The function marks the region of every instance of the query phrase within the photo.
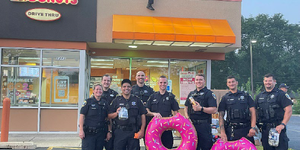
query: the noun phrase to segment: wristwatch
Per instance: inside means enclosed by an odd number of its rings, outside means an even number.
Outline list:
[[[284,128],[286,128],[286,125],[283,123],[279,124],[284,126]]]
[[[108,132],[112,134],[112,131],[108,131]]]
[[[202,113],[204,108],[204,107],[202,107],[201,110]]]
[[[256,127],[252,127],[250,128],[256,130]]]

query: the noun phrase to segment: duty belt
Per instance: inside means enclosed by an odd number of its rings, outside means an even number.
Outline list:
[[[229,123],[228,126],[233,127],[235,129],[243,128],[252,126],[249,124],[251,123]]]
[[[123,130],[124,131],[132,131],[135,129],[131,126],[123,126],[117,125],[116,128],[119,129]]]
[[[89,127],[85,126],[84,129],[85,132],[88,133],[94,133],[95,134],[106,130],[106,128],[102,127]]]
[[[192,119],[190,120],[194,123],[192,124],[200,124],[205,123],[209,123],[209,121],[207,120],[196,120]]]
[[[274,128],[281,123],[259,123],[258,127],[263,129],[267,129]]]

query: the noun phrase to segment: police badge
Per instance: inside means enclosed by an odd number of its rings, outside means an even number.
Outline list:
[[[272,99],[275,97],[273,93],[270,97]]]

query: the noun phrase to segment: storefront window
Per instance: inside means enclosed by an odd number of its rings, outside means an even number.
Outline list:
[[[44,50],[43,53],[43,66],[48,66],[65,67],[79,67],[80,57],[79,51],[72,51],[62,50],[58,51],[52,50]]]
[[[38,97],[39,99],[39,68],[33,67],[2,67],[1,73],[2,75],[1,79],[2,83],[1,85],[2,93],[1,91],[2,100],[7,97],[11,99],[11,105],[14,106],[28,107],[37,106],[38,102],[39,102]],[[2,102],[1,100],[1,104],[2,106]]]
[[[174,94],[175,94],[178,101],[181,107],[184,107],[184,105],[186,98],[189,93],[190,92],[196,88],[195,85],[194,79],[196,74],[198,73],[202,73],[206,75],[206,61],[201,61],[181,60],[171,60],[170,63],[170,78],[172,85],[173,85],[171,89],[173,93]]]
[[[91,61],[91,70],[90,87],[90,91],[89,95],[93,94],[92,93],[92,88],[94,84],[101,84],[102,76],[106,74],[110,75],[112,79],[112,80],[110,88],[118,92],[119,93],[121,93],[121,88],[120,90],[121,85],[121,81],[124,79],[129,79],[129,59],[115,58],[92,58]]]
[[[15,65],[25,65],[36,66],[40,65],[40,50],[21,49],[20,49],[3,49],[2,52],[2,64]]]
[[[145,72],[146,77],[145,84],[150,86],[151,87],[156,91],[160,90],[159,89],[158,82],[159,78],[161,75],[168,76],[168,60],[164,60],[146,59],[133,59],[132,62],[132,75],[131,80],[133,81],[133,85],[136,84],[136,74],[138,71],[142,71]]]
[[[42,89],[41,102],[41,106],[44,107],[77,107],[78,101],[78,92],[79,69],[67,69],[55,68],[57,69],[44,68],[42,71],[42,84],[41,91]]]

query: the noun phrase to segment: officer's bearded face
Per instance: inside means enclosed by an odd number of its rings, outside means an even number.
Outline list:
[[[237,89],[238,81],[237,81],[233,78],[229,79],[227,79],[227,85],[230,90],[236,90]]]
[[[110,77],[103,76],[102,82],[101,83],[104,89],[108,89],[110,86],[111,82]]]
[[[197,89],[201,89],[205,87],[205,80],[203,76],[196,76],[195,78],[195,82]]]
[[[272,90],[275,86],[276,82],[277,81],[272,78],[274,77],[264,77],[264,81],[263,82],[266,90]]]
[[[128,83],[124,83],[121,87],[122,94],[126,95],[130,95],[131,91],[131,85]]]
[[[144,84],[145,78],[145,73],[141,71],[139,71],[136,76],[136,79],[139,84]]]

